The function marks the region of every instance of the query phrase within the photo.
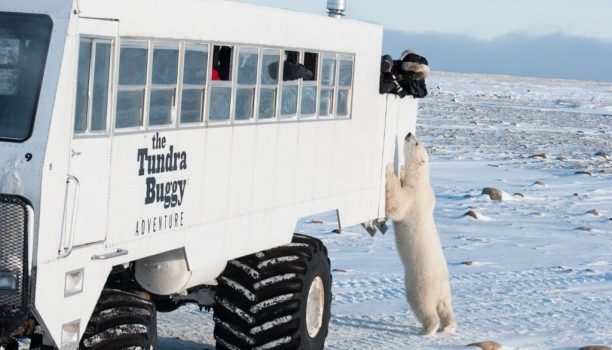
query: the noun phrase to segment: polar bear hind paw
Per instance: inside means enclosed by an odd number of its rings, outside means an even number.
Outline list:
[[[454,323],[452,323],[445,326],[443,326],[442,331],[444,333],[450,334],[454,334],[456,331],[456,324]]]

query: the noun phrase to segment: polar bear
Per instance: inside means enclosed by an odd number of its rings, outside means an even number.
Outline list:
[[[423,144],[410,133],[405,138],[404,147],[405,164],[400,172],[400,178],[395,176],[393,166],[389,164],[386,170],[386,214],[394,223],[396,245],[405,270],[405,285],[407,301],[423,326],[423,335],[434,335],[440,327],[444,332],[453,333],[456,328],[456,320],[452,308],[448,268],[441,246],[433,216],[435,197],[429,178],[429,166],[427,152]]]

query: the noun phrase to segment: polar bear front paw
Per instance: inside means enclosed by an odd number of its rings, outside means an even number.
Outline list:
[[[394,168],[393,164],[389,163],[386,167],[386,177],[388,181],[390,177],[395,176]]]
[[[386,199],[386,209],[385,207],[386,216],[396,222],[400,217],[400,212],[399,208],[401,204],[400,200],[401,184],[399,180],[395,175],[394,168],[392,164],[388,164],[386,168]]]

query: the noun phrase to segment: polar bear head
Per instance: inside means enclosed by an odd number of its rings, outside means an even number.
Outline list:
[[[427,151],[425,147],[412,133],[408,133],[405,138],[404,143],[404,164],[406,179],[418,180],[419,178],[428,179],[429,177],[429,167]]]

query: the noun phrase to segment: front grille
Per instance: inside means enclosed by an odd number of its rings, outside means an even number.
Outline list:
[[[0,195],[0,274],[7,276],[13,276],[17,279],[16,290],[10,290],[11,288],[0,288],[0,339],[8,336],[21,324],[28,311],[29,295],[28,250],[28,231],[30,216],[29,203],[20,196]]]

